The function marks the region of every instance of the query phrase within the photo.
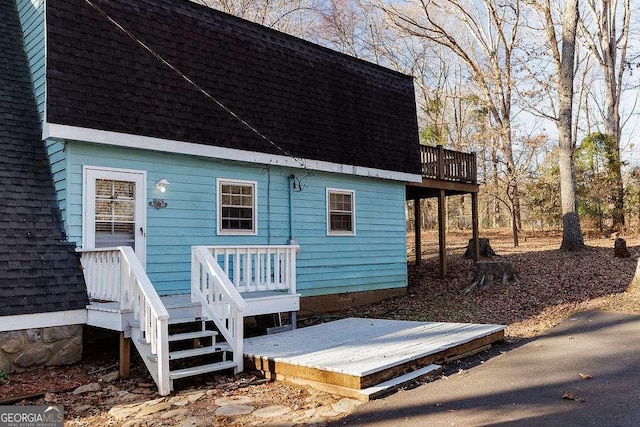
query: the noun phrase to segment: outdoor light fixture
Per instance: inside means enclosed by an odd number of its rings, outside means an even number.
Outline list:
[[[169,184],[171,184],[165,179],[163,178],[161,179],[155,183],[155,189],[156,189],[163,193],[166,192],[166,189]]]
[[[167,201],[163,199],[159,199],[155,198],[153,200],[149,201],[149,206],[154,208],[158,210],[166,208],[168,205]]]

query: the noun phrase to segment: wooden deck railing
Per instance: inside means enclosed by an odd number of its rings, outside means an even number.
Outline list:
[[[474,153],[466,153],[445,149],[440,144],[436,147],[426,146],[421,145],[420,147],[422,170],[422,177],[427,178],[454,181],[476,184],[477,180],[476,159]]]

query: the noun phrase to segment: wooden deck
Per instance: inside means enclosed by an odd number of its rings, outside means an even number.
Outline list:
[[[246,367],[258,369],[267,377],[316,387],[329,392],[366,400],[385,391],[385,383],[399,385],[398,377],[414,378],[420,374],[426,374],[439,367],[432,364],[476,351],[504,338],[505,326],[451,323],[402,321],[375,319],[349,318],[278,334],[245,339],[244,350]]]

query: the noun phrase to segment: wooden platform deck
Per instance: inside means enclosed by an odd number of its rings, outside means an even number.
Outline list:
[[[492,343],[503,339],[506,326],[452,323],[402,321],[377,319],[350,318],[272,335],[244,339],[245,367],[258,369],[267,377],[316,387],[334,393],[366,400],[373,396],[385,382],[398,383],[397,378],[407,375],[412,378],[410,373],[422,369],[425,374],[434,370],[433,364],[483,348]]]

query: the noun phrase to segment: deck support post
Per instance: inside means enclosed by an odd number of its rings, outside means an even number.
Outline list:
[[[415,242],[415,265],[420,267],[421,261],[421,207],[420,198],[416,198],[414,201],[414,220]]]
[[[120,332],[119,349],[119,374],[121,379],[125,379],[129,378],[130,372],[130,349],[131,339],[125,337],[124,332]]]
[[[441,278],[445,278],[447,273],[446,246],[446,192],[444,189],[440,189],[438,196],[438,217],[439,239],[439,249],[440,271]]]
[[[436,146],[438,154],[437,155],[437,167],[436,178],[440,180],[443,180],[445,176],[445,168],[444,157],[445,159],[444,151],[444,147],[440,144]]]
[[[479,224],[478,201],[478,193],[472,191],[471,195],[472,205],[472,226],[473,252],[473,258],[476,263],[480,259],[479,236]]]

